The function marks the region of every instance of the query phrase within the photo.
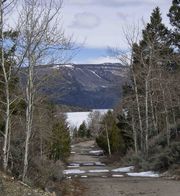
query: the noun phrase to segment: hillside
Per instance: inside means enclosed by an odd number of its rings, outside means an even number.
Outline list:
[[[9,176],[4,173],[0,171],[0,195],[9,196],[21,196],[25,195],[42,196],[50,196],[51,194],[44,191],[40,189],[36,189],[29,186],[20,181],[15,180],[14,177]]]
[[[122,84],[127,81],[128,69],[120,64],[115,64],[108,63],[104,64],[70,64],[66,65],[62,64],[44,66],[40,66],[36,67],[38,78],[41,78],[45,76],[48,78],[41,88],[41,93],[48,96],[50,100],[57,104],[62,104],[81,107],[84,108],[94,109],[99,108],[97,109],[111,108],[115,106],[119,101],[122,94]]]

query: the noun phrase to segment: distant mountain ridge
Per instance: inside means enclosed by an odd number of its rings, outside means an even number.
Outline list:
[[[41,89],[41,93],[48,95],[50,100],[57,104],[62,104],[81,107],[91,109],[100,109],[111,108],[115,106],[119,102],[122,92],[122,84],[128,80],[128,74],[129,68],[117,63],[105,63],[103,64],[56,64],[41,66],[36,67],[39,76],[49,75],[50,77]]]

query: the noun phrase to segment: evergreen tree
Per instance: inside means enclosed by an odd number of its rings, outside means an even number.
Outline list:
[[[162,23],[162,19],[160,10],[157,6],[153,11],[150,18],[150,22],[146,25],[144,30],[142,32],[142,38],[139,43],[134,43],[132,49],[132,55],[133,61],[131,66],[133,74],[133,79],[132,85],[135,85],[134,89],[136,97],[136,103],[138,96],[137,111],[133,109],[133,105],[129,110],[133,112],[133,116],[139,116],[139,126],[140,132],[141,149],[146,155],[148,152],[148,141],[150,137],[153,128],[157,133],[157,123],[155,117],[154,111],[161,111],[166,113],[165,117],[162,121],[167,121],[163,124],[168,124],[168,117],[167,100],[165,96],[164,88],[168,88],[167,87],[164,82],[167,77],[168,72],[174,68],[173,63],[174,59],[172,58],[173,54],[173,49],[169,46],[171,46],[171,42],[169,36],[170,33],[166,26]],[[166,129],[167,135],[169,134],[168,125],[164,125],[161,129]],[[136,81],[133,81],[135,76]],[[149,117],[153,115],[153,118]],[[169,135],[167,140],[169,141]],[[132,96],[132,101],[134,99]],[[141,122],[140,120],[141,116]]]
[[[78,130],[78,136],[81,137],[81,138],[86,137],[87,133],[87,129],[85,121],[83,121],[83,122],[80,126]]]
[[[78,131],[76,126],[73,130],[73,137],[76,138],[78,137]]]
[[[128,149],[133,147],[133,133],[131,125],[131,116],[128,115],[126,119],[123,115],[118,115],[117,117],[118,123],[117,121],[117,126],[121,131],[122,136],[124,141],[125,149]]]
[[[121,153],[124,152],[124,142],[121,131],[118,127],[116,121],[116,120],[112,112],[110,110],[104,117],[103,121],[102,122],[101,132],[97,138],[96,137],[96,141],[99,147],[101,147],[104,151],[108,152],[108,143],[106,129],[107,129],[109,140],[111,153],[115,153],[117,152]]]
[[[1,135],[3,135],[3,149],[2,147],[3,153],[3,167],[5,171],[7,170],[9,159],[9,155],[11,132],[11,125],[12,107],[12,103],[13,103],[17,100],[15,96],[16,88],[15,88],[17,83],[16,79],[14,76],[16,62],[15,61],[16,41],[17,37],[17,33],[15,32],[10,31],[4,32],[3,25],[3,13],[1,13],[1,30],[0,35],[1,39],[0,54],[0,103],[0,112],[1,110],[0,119],[0,128],[5,130],[0,130],[1,132],[5,132]],[[1,1],[1,12],[2,12],[3,3]],[[2,124],[6,124],[3,127]]]
[[[170,20],[170,22],[173,27],[173,29],[170,35],[171,40],[173,45],[178,48],[179,51],[180,49],[180,0],[173,0],[172,2],[172,6],[170,7],[168,16]]]
[[[137,76],[137,86],[139,94],[144,94],[145,92],[145,79],[148,77],[157,77],[154,75],[158,74],[154,71],[162,68],[165,70],[171,70],[173,66],[173,61],[172,57],[173,51],[170,47],[171,43],[170,41],[169,34],[170,33],[166,26],[162,23],[162,19],[160,11],[158,7],[153,10],[153,11],[150,18],[150,21],[142,32],[142,38],[139,43],[134,43],[132,49],[132,54],[133,60],[132,67],[133,71]],[[132,84],[134,85],[133,81]]]
[[[88,128],[86,133],[86,137],[89,138],[91,138],[92,137],[91,132],[92,131]]]
[[[161,15],[160,10],[157,6],[153,11],[150,18],[150,22],[148,23],[147,24],[145,28],[142,32],[142,39],[139,44],[140,50],[141,55],[140,55],[143,60],[141,58],[141,64],[142,64],[143,61],[145,66],[151,66],[152,64],[157,67],[159,65],[161,65],[166,68],[166,67],[170,66],[169,59],[170,59],[170,55],[173,51],[170,48],[169,31],[162,22],[162,18]]]
[[[15,53],[16,51],[16,40],[18,36],[18,33],[14,31],[7,31],[3,33],[4,35],[4,42],[8,42],[10,44],[5,45],[4,43],[3,47],[4,57],[6,72],[9,74],[11,74],[10,84],[10,90],[15,93],[18,80],[17,76],[14,73],[16,69]],[[0,66],[0,100],[3,100],[5,95],[4,94],[4,78],[3,73],[2,66]],[[0,50],[0,57],[1,55],[1,51],[3,50]],[[11,70],[11,73],[10,72]]]
[[[65,120],[66,119],[60,119],[59,122],[55,123],[52,130],[52,134],[50,144],[50,158],[54,160],[65,160],[70,154],[70,139],[69,128]]]

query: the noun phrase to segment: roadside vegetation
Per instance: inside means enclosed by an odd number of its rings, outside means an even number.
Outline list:
[[[61,181],[63,177],[62,173],[66,160],[70,153],[70,131],[64,115],[59,115],[59,108],[48,102],[47,97],[41,95],[41,85],[49,79],[47,75],[39,76],[37,73],[36,66],[44,64],[55,63],[54,54],[57,61],[65,61],[64,51],[70,50],[73,46],[70,38],[65,37],[64,32],[58,25],[61,11],[62,1],[57,1],[51,0],[46,2],[37,0],[22,0],[17,7],[18,1],[0,1],[0,93],[0,170],[13,177],[12,182],[19,180],[30,186],[37,186],[43,189],[52,190],[52,185],[50,186],[50,182]],[[17,26],[11,27],[8,26],[6,18],[11,16],[12,12],[16,12],[19,14],[16,22]],[[0,172],[0,183],[1,181],[0,192],[3,191],[8,195],[8,189],[10,184],[4,180],[4,174]],[[17,195],[21,194],[17,190]],[[19,189],[23,188],[19,185]]]
[[[115,110],[105,115],[97,132],[99,133],[96,138],[97,144],[106,152],[110,155],[119,153],[119,157],[127,164],[134,164],[137,169],[164,171],[170,168],[176,168],[179,172],[180,156],[180,107],[179,103],[180,97],[180,47],[179,43],[180,35],[180,1],[174,0],[168,14],[169,19],[171,26],[170,30],[163,24],[160,11],[158,7],[153,10],[150,19],[149,23],[145,24],[141,34],[135,27],[131,33],[125,33],[131,51],[131,55],[119,51],[118,56],[123,65],[129,66],[129,76],[130,82],[123,85],[123,97],[121,102]]]

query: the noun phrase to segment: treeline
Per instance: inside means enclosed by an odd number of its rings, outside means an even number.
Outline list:
[[[179,18],[180,14],[180,1],[174,0],[168,14],[169,20],[172,27],[170,30],[163,24],[159,8],[155,8],[152,13],[150,18],[150,22],[146,24],[145,28],[143,29],[140,41],[136,42],[133,38],[129,40],[132,50],[130,62],[130,71],[131,83],[125,86],[124,87],[124,98],[121,107],[127,111],[127,118],[129,118],[132,129],[134,145],[134,149],[136,154],[140,151],[143,155],[148,157],[151,153],[154,146],[159,146],[156,150],[160,153],[165,147],[170,148],[172,141],[178,140],[179,136],[180,104],[179,105],[180,95],[180,48],[179,44],[180,26],[180,22]]]
[[[26,182],[31,179],[33,183],[41,182],[41,178],[45,177],[44,184],[50,176],[56,173],[60,175],[55,169],[57,167],[59,172],[62,165],[62,161],[66,160],[70,153],[70,143],[69,128],[64,115],[57,115],[58,112],[54,106],[48,103],[47,98],[40,94],[40,89],[43,82],[48,81],[48,74],[37,74],[36,66],[46,64],[54,63],[55,60],[63,62],[65,59],[64,51],[70,50],[73,47],[71,43],[71,38],[66,38],[60,24],[59,16],[61,11],[62,1],[58,1],[52,0],[48,1],[30,0],[24,0],[20,1],[0,1],[0,166],[5,172],[9,172],[16,177]],[[6,22],[7,17],[12,17],[13,13],[19,14],[17,18],[13,18],[17,24],[14,28],[10,28]],[[61,160],[57,166],[56,160]]]
[[[131,115],[131,121],[134,133],[134,146],[136,153],[139,149],[147,155],[149,151],[149,146],[152,140],[151,139],[160,134],[166,134],[166,142],[169,147],[170,144],[171,134],[177,135],[178,133],[177,121],[179,117],[179,88],[180,90],[179,81],[180,80],[179,73],[180,64],[179,66],[179,49],[177,36],[180,32],[176,23],[180,21],[173,21],[177,19],[177,15],[179,15],[179,6],[177,1],[173,1],[173,5],[170,10],[168,15],[173,28],[170,30],[163,24],[159,8],[154,9],[151,16],[150,21],[142,32],[142,37],[140,41],[136,43],[132,42],[132,56],[130,67],[131,74],[130,74],[132,84],[124,86],[124,98],[122,107],[126,106],[129,115]]]
[[[131,55],[121,54],[118,56],[124,65],[129,66],[130,70],[129,77],[131,81],[123,86],[123,98],[119,106],[115,109],[114,118],[105,116],[104,119],[103,131],[97,136],[97,143],[106,150],[110,154],[110,148],[115,149],[114,152],[124,153],[124,155],[129,154],[129,161],[132,161],[140,167],[155,169],[166,169],[173,164],[177,164],[180,160],[180,43],[180,0],[173,0],[167,16],[171,25],[171,30],[163,24],[160,11],[158,7],[153,10],[149,22],[145,25],[140,38],[138,37],[139,33],[134,29],[125,35],[131,50]]]

